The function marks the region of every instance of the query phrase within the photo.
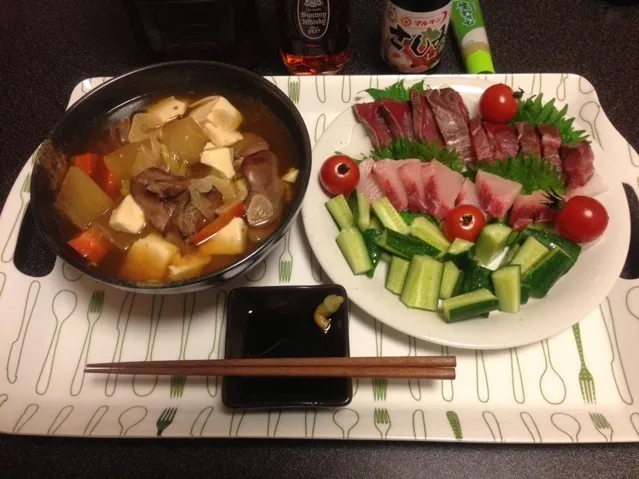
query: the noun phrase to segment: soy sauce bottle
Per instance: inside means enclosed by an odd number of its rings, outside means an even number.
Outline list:
[[[422,73],[436,66],[440,61],[450,20],[452,9],[452,0],[387,0],[382,20],[381,53],[382,58],[397,71],[404,73]]]

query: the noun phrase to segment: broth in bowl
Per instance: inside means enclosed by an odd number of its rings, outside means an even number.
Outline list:
[[[294,144],[284,125],[257,100],[230,93],[221,93],[208,96],[178,95],[161,98],[141,98],[115,109],[102,121],[81,152],[72,158],[55,200],[62,237],[73,250],[94,268],[107,276],[139,283],[163,283],[187,280],[231,265],[260,245],[275,231],[286,214],[295,195],[298,171],[292,163]]]

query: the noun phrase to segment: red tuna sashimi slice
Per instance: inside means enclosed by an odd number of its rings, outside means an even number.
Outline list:
[[[411,103],[413,111],[413,129],[414,137],[418,140],[425,140],[431,143],[438,142],[441,147],[445,144],[438,127],[431,108],[423,95],[418,91],[413,88],[410,92]]]
[[[360,123],[364,128],[370,139],[374,147],[377,148],[389,145],[393,139],[387,126],[379,111],[380,104],[377,102],[357,104],[353,105],[353,110]]]
[[[441,220],[449,211],[453,209],[464,179],[461,174],[452,170],[436,160],[431,160],[426,167],[422,167],[422,179],[425,188],[424,199],[428,213]]]
[[[481,209],[479,198],[475,184],[469,178],[465,178],[463,182],[460,190],[456,200],[456,205],[470,205],[475,206]]]
[[[365,196],[368,200],[371,203],[384,197],[384,193],[378,184],[372,173],[372,171],[375,161],[369,158],[363,161],[359,164],[360,176],[359,182],[357,188],[357,190]]]
[[[554,215],[553,210],[547,205],[548,199],[543,192],[537,191],[529,195],[518,195],[514,202],[509,217],[509,224],[517,231],[522,231],[534,221],[540,220],[545,221],[550,221]]]
[[[405,137],[411,140],[414,140],[411,109],[408,102],[403,102],[392,100],[380,100],[380,112],[385,121],[393,138],[396,139],[401,137]]]
[[[475,159],[469,132],[464,113],[460,111],[459,94],[451,88],[428,90],[425,95],[428,102],[432,109],[437,124],[447,146],[457,151],[461,158],[465,162],[471,162]]]
[[[600,174],[596,170],[593,176],[584,186],[573,188],[567,188],[564,198],[567,199],[577,195],[594,197],[603,193],[604,193],[610,189]]]
[[[493,149],[493,155],[495,160],[503,161],[508,157],[512,157],[516,156],[519,150],[519,145],[517,140],[517,136],[514,129],[510,126],[506,124],[499,124],[488,122],[484,122],[484,126],[487,134],[488,139]]]
[[[594,175],[594,154],[590,145],[587,141],[583,141],[575,145],[565,146],[561,147],[562,167],[568,188],[577,188],[586,185]]]
[[[522,185],[516,182],[502,178],[496,175],[481,170],[477,172],[475,183],[481,206],[490,216],[499,219],[503,218],[516,199],[522,189]]]
[[[541,138],[541,143],[542,157],[554,166],[561,172],[562,170],[562,162],[560,158],[559,152],[562,142],[561,136],[559,130],[553,125],[541,124],[536,126]]]
[[[399,177],[403,184],[406,191],[408,202],[408,208],[412,213],[420,212],[427,213],[424,198],[424,187],[422,179],[421,171],[423,163],[419,160],[415,159],[399,161],[403,164],[397,169]]]
[[[538,159],[541,159],[541,145],[540,140],[535,130],[530,123],[524,122],[519,122],[515,125],[516,127],[518,140],[523,154],[528,156],[532,156]]]
[[[398,212],[406,209],[408,205],[408,200],[406,192],[402,182],[399,177],[397,169],[403,164],[395,160],[380,160],[375,163],[372,170],[374,177],[386,196]]]
[[[492,149],[481,121],[480,117],[475,117],[470,121],[469,126],[472,144],[475,155],[479,161],[487,162],[489,164],[493,162],[493,158]]]

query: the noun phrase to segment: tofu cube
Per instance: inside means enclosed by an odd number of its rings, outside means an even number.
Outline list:
[[[130,248],[127,254],[121,273],[123,277],[132,281],[149,282],[158,282],[162,281],[173,258],[179,251],[178,247],[167,241],[157,233],[152,233],[147,236],[136,240]]]
[[[235,171],[233,163],[234,158],[232,149],[228,147],[217,148],[211,143],[207,143],[201,155],[200,159],[201,163],[211,167],[223,174],[227,179],[232,179],[235,175]]]
[[[239,132],[234,130],[230,130],[218,127],[207,121],[204,126],[205,132],[215,146],[219,148],[231,146],[243,139],[243,135]]]
[[[193,253],[183,256],[180,254],[176,254],[168,268],[169,269],[168,278],[171,281],[179,281],[195,277],[200,275],[204,267],[209,263],[211,259],[209,256],[198,253]]]
[[[243,119],[241,113],[225,98],[220,96],[212,100],[210,110],[207,116],[207,121],[211,123],[215,127],[228,130],[237,130],[239,127]]]
[[[236,255],[245,253],[247,249],[247,241],[248,227],[242,218],[234,218],[223,228],[207,241],[200,245],[199,252],[206,255]]]
[[[133,234],[138,234],[145,227],[145,216],[143,211],[140,206],[136,203],[133,197],[129,193],[116,209],[112,213],[109,222],[109,226],[116,231]]]
[[[160,101],[148,107],[147,111],[155,115],[160,120],[161,124],[165,123],[171,120],[182,116],[186,111],[187,107],[186,103],[178,100],[173,96],[160,100]]]

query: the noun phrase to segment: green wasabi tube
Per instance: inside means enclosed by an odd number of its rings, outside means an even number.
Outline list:
[[[468,73],[479,74],[486,74],[495,73],[491,55],[482,13],[478,0],[453,0],[452,13],[452,21],[454,30]]]

